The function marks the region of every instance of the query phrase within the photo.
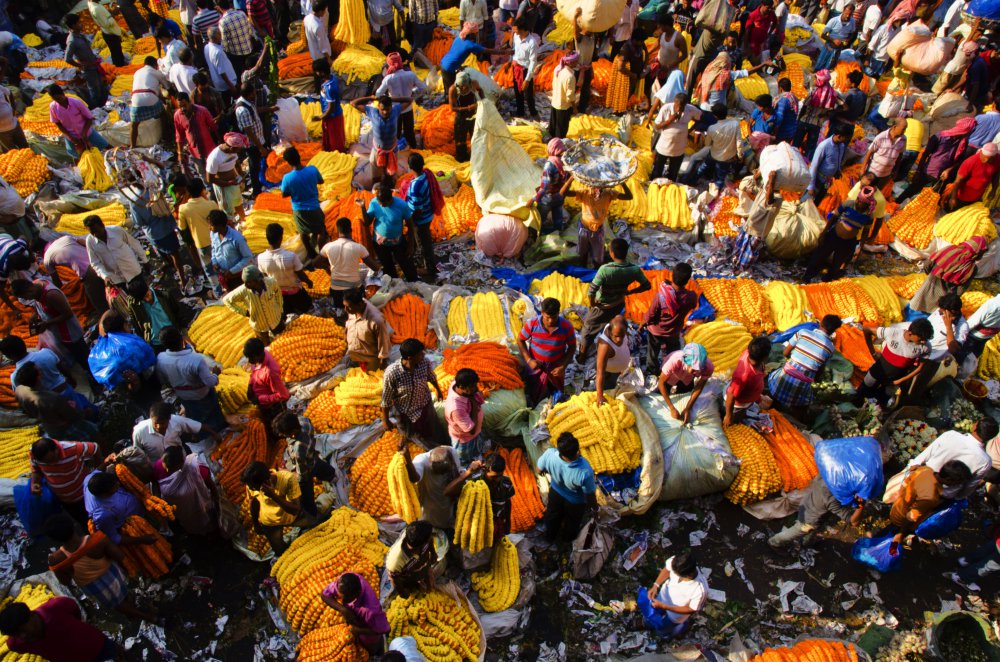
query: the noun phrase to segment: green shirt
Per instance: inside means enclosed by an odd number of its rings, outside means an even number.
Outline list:
[[[627,262],[613,262],[602,265],[589,286],[588,294],[596,299],[597,304],[604,307],[619,306],[624,306],[625,296],[632,283],[639,283],[642,291],[650,289],[651,285],[646,276],[638,266]]]

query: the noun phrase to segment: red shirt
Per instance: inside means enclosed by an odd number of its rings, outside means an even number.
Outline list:
[[[54,495],[61,501],[68,503],[78,503],[83,497],[83,484],[87,469],[85,465],[85,461],[96,456],[99,449],[96,443],[87,442],[57,441],[57,460],[51,463],[41,463],[31,459],[32,467],[40,472],[47,482]]]
[[[975,202],[982,198],[1000,167],[1000,158],[994,156],[984,163],[979,153],[977,152],[963,161],[958,171],[958,178],[967,177],[956,193],[956,197],[963,202]]]
[[[49,600],[33,611],[42,618],[44,630],[42,638],[36,641],[27,641],[15,636],[11,636],[6,640],[9,651],[37,655],[51,662],[88,662],[96,659],[103,647],[107,638],[100,630],[82,621],[79,607],[73,599],[65,597],[56,597]]]
[[[647,313],[645,320],[647,330],[655,336],[662,337],[679,335],[683,331],[686,317],[697,308],[698,296],[691,290],[678,290],[670,281],[661,284]]]
[[[174,113],[175,135],[177,144],[186,144],[194,158],[205,159],[217,145],[213,137],[217,132],[217,127],[211,113],[204,106],[193,104],[194,112],[190,119],[179,109]]]
[[[273,37],[273,26],[267,0],[250,0],[247,4],[247,10],[249,17],[258,28]]]
[[[740,357],[727,390],[727,394],[732,396],[736,405],[747,406],[760,400],[764,388],[765,374],[762,368],[753,365],[750,361],[748,351],[744,350]]]
[[[267,406],[286,401],[290,398],[290,394],[281,376],[281,368],[269,351],[265,350],[263,363],[252,366],[249,382],[252,390],[261,405]]]
[[[748,35],[748,44],[750,52],[759,52],[766,43],[768,35],[776,19],[775,13],[771,10],[764,16],[759,7],[751,12],[747,20],[746,27]],[[742,63],[734,63],[733,67],[738,67]]]

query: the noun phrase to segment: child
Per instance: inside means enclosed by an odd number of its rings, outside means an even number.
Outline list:
[[[480,459],[489,444],[482,436],[483,411],[482,406],[485,400],[478,388],[479,378],[476,372],[467,368],[459,370],[452,385],[449,390],[445,406],[445,417],[453,446],[457,449],[461,465],[468,466],[473,460]]]
[[[760,336],[753,339],[739,359],[726,392],[724,427],[743,422],[751,412],[751,408],[758,404],[767,409],[771,399],[764,399],[763,394],[765,379],[765,366],[771,350],[771,342],[766,336]]]
[[[698,297],[695,292],[685,289],[692,275],[692,267],[687,263],[677,263],[672,271],[671,280],[661,283],[641,327],[646,329],[648,346],[645,369],[648,375],[657,378],[661,369],[661,353],[668,354],[683,348],[682,334],[687,316],[698,306]]]
[[[857,394],[864,398],[874,398],[884,405],[889,401],[886,391],[887,386],[908,386],[910,381],[919,373],[923,359],[930,353],[929,341],[934,335],[933,325],[926,319],[919,319],[913,321],[907,329],[889,327],[863,328],[866,340],[873,354],[872,338],[882,342],[882,349],[878,359],[867,372]]]

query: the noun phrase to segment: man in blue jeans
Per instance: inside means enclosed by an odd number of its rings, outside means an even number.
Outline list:
[[[572,542],[582,528],[585,515],[597,510],[595,474],[590,464],[580,453],[578,441],[572,433],[564,432],[557,439],[557,448],[548,448],[537,461],[538,470],[549,475],[551,487],[543,520],[545,539],[551,543],[559,540]]]

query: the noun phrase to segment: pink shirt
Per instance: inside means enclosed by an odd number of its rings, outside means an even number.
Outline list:
[[[46,247],[43,258],[43,263],[47,270],[53,270],[57,266],[65,266],[71,268],[83,280],[90,265],[90,261],[85,244],[79,242],[75,236],[63,236],[53,241]]]
[[[445,418],[447,423],[449,435],[454,442],[467,443],[480,433],[483,419],[483,412],[482,405],[485,400],[481,393],[478,393],[472,398],[460,395],[455,389],[455,385],[451,384],[448,393],[445,406]],[[473,398],[474,399],[480,404],[477,417],[474,421],[471,414]]]
[[[680,383],[686,385],[690,384],[697,378],[709,378],[714,372],[714,365],[708,358],[701,370],[693,370],[683,362],[683,350],[678,350],[670,353],[666,358],[662,367],[662,374],[666,376],[666,383],[672,386]]]
[[[736,405],[743,407],[759,402],[763,393],[765,374],[762,369],[751,364],[747,350],[743,350],[726,393],[733,397]]]
[[[369,629],[379,635],[372,635],[366,634],[357,636],[362,645],[372,645],[385,634],[389,633],[390,629],[386,615],[374,590],[364,577],[357,573],[349,573],[355,575],[359,581],[361,589],[357,599],[344,605],[356,615],[364,628]],[[336,580],[325,587],[321,595],[340,599],[337,589]]]
[[[93,120],[93,115],[83,102],[73,97],[68,97],[68,105],[64,107],[54,101],[49,104],[50,122],[60,124],[72,136],[78,139],[83,137],[83,130],[88,120]]]
[[[281,376],[281,368],[269,351],[265,350],[263,363],[252,366],[249,382],[252,389],[262,406],[267,406],[286,401],[290,398],[290,394]]]

